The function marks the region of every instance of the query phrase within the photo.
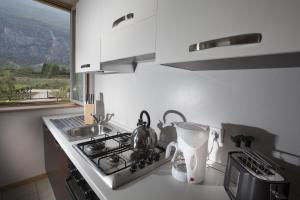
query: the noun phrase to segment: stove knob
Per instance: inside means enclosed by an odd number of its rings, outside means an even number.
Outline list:
[[[160,157],[160,154],[159,153],[155,153],[154,155],[153,153],[153,158],[155,161],[159,161]]]
[[[136,171],[137,167],[136,164],[132,164],[130,168],[130,170],[132,173]]]
[[[151,165],[153,163],[153,159],[151,159],[149,158],[147,162],[148,165]]]
[[[148,162],[147,162],[149,165],[152,164],[153,160],[153,154],[151,154],[148,158]]]
[[[72,169],[71,171],[70,169],[70,174],[73,176],[78,176],[79,172],[77,169]]]
[[[78,179],[78,177],[74,177],[75,180],[78,185],[81,185],[87,182],[85,180],[83,177],[79,177]]]
[[[143,160],[142,159],[139,163],[139,168],[141,169],[145,167],[145,161]]]
[[[91,199],[93,196],[93,191],[89,189],[85,191],[84,190],[84,195],[85,199]]]

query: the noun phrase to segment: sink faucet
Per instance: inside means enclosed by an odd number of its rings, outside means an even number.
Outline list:
[[[107,113],[104,119],[102,116],[97,116],[99,117],[95,116],[97,115],[91,114],[95,120],[98,125],[104,125],[111,120],[111,119],[114,115],[114,113]]]

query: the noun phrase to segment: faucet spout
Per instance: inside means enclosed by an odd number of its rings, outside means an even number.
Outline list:
[[[92,114],[91,115],[95,120],[98,125],[103,125],[111,120],[111,119],[114,115],[114,113],[107,113],[104,119],[103,120],[102,116],[98,116],[98,118],[96,115]]]
[[[114,115],[114,113],[107,113],[105,118],[104,121],[105,122],[107,122],[111,120],[111,119]]]
[[[98,119],[96,115],[91,114],[92,118],[93,117],[97,124],[99,124],[99,120],[101,119]],[[100,118],[100,117],[99,116],[99,118]]]

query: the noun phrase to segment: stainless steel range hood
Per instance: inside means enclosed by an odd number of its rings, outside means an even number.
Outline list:
[[[102,62],[100,65],[100,73],[106,74],[117,73],[134,73],[137,67],[139,62],[143,62],[152,61],[155,59],[155,53],[150,53],[152,54],[149,54],[133,57],[115,60],[106,62]]]
[[[300,67],[300,52],[294,53],[288,53],[280,54],[264,55],[258,56],[240,57],[209,60],[192,61],[173,63],[161,63],[161,65],[193,71],[210,70],[224,70],[247,69],[252,69],[275,68],[281,68]]]

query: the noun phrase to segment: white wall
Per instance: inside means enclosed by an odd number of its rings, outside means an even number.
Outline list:
[[[95,93],[103,92],[106,112],[112,112],[116,114],[114,119],[132,128],[136,125],[139,113],[143,109],[149,111],[153,123],[152,126],[160,133],[157,125],[167,110],[176,110],[184,114],[187,120],[225,129],[225,147],[218,150],[216,157],[217,162],[226,163],[228,149],[232,149],[232,144],[229,138],[230,135],[244,134],[256,136],[257,140],[255,146],[269,155],[274,154],[274,150],[281,150],[295,155],[281,154],[286,160],[279,160],[293,173],[297,173],[298,178],[292,182],[300,182],[300,134],[298,129],[300,121],[300,68],[268,69],[235,70],[217,71],[204,71],[194,72],[162,66],[150,62],[139,64],[135,74],[96,75],[95,82]],[[167,119],[167,125],[170,121],[181,119],[171,114]]]
[[[24,111],[0,113],[0,187],[45,173],[44,156],[44,144],[42,128],[42,122],[41,117],[47,115],[51,115],[73,113],[77,113],[82,112],[82,108],[69,108],[63,109],[46,109],[31,111]]]

